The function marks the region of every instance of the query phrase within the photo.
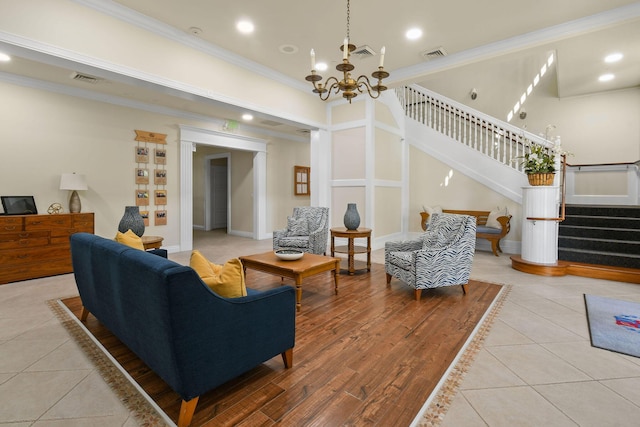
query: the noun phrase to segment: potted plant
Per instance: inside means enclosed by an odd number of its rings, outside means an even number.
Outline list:
[[[555,174],[555,153],[552,151],[548,151],[541,145],[531,145],[530,152],[521,157],[523,160],[521,164],[524,168],[524,171],[527,175],[530,185],[552,185]]]

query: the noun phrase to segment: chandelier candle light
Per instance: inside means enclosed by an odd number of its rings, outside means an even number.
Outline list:
[[[372,73],[372,77],[378,80],[376,85],[371,85],[367,76],[363,75],[354,80],[351,76],[351,72],[356,68],[349,61],[350,53],[356,49],[355,45],[349,43],[350,39],[350,1],[347,0],[347,32],[343,44],[340,48],[343,53],[343,58],[342,62],[336,66],[336,70],[343,72],[343,77],[340,81],[335,77],[330,77],[323,83],[317,83],[322,80],[322,76],[316,74],[315,53],[311,48],[311,74],[305,77],[306,80],[312,82],[314,87],[313,92],[318,94],[320,99],[324,101],[328,99],[333,91],[336,95],[341,91],[344,93],[341,95],[351,103],[352,98],[365,91],[374,99],[378,98],[381,92],[388,88],[382,84],[382,80],[390,75],[383,69],[385,51],[385,47],[381,48],[378,70]]]

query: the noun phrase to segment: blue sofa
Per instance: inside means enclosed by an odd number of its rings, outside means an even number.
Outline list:
[[[207,287],[192,268],[146,252],[130,248],[117,242],[87,233],[76,233],[71,236],[71,249],[74,274],[83,307],[81,318],[86,321],[88,313],[92,314],[167,383],[183,400],[177,425],[181,427],[190,425],[200,395],[253,368],[281,353],[286,368],[291,367],[295,337],[295,293],[292,287],[284,286],[261,292],[247,288],[248,296],[231,299],[220,297]]]

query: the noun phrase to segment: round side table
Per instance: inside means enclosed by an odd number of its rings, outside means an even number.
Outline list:
[[[361,227],[355,230],[349,230],[344,227],[336,227],[330,229],[331,237],[331,257],[335,256],[335,253],[342,253],[347,254],[347,269],[349,274],[352,275],[358,270],[366,268],[368,272],[371,271],[371,237],[372,229]],[[354,256],[361,253],[367,253],[367,260],[366,265],[358,265],[362,262],[355,261]],[[335,238],[347,238],[347,246],[335,246]],[[366,238],[366,246],[356,245],[354,240],[360,238]]]

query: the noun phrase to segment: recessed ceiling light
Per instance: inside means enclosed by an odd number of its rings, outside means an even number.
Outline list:
[[[242,33],[245,34],[249,34],[253,32],[254,30],[254,24],[251,22],[247,20],[241,20],[236,24],[236,28]]]
[[[246,113],[242,115],[242,119],[246,121],[250,121],[253,120],[253,116],[251,114],[247,113]]]
[[[422,30],[418,28],[411,28],[413,29],[409,29],[405,34],[406,38],[410,40],[415,40],[421,37],[422,35]]]
[[[604,74],[602,75],[597,79],[601,82],[605,82],[613,80],[615,78],[614,74],[612,74],[608,73],[610,74]]]
[[[324,71],[328,69],[328,65],[324,62],[320,62],[316,63],[316,70],[319,71]]]
[[[623,58],[623,54],[619,53],[614,53],[607,55],[604,60],[607,63],[611,63],[616,62],[622,59]]]
[[[7,62],[11,60],[11,57],[7,54],[0,52],[0,62]]]

